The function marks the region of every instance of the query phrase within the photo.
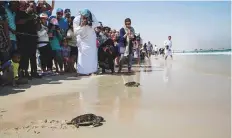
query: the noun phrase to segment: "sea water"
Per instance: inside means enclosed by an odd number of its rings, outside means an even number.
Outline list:
[[[187,66],[195,70],[203,72],[209,74],[214,74],[221,75],[229,77],[231,76],[231,51],[227,51],[229,52],[216,52],[198,53],[174,53],[174,59],[176,56],[176,60],[178,60],[186,63]]]

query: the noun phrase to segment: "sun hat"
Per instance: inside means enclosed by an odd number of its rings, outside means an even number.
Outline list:
[[[52,18],[50,21],[51,24],[55,25],[59,25],[58,20],[56,18]]]
[[[56,13],[63,13],[63,9],[59,8],[56,10]]]
[[[44,18],[47,19],[48,17],[49,16],[45,13],[41,13],[39,16],[40,18]]]
[[[65,9],[64,12],[66,14],[71,14],[71,10],[69,9]]]

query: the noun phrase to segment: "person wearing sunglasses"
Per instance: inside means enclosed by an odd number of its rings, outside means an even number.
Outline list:
[[[133,53],[133,41],[136,39],[135,32],[134,28],[131,25],[131,20],[130,18],[126,18],[124,22],[125,24],[125,26],[124,27],[120,29],[120,33],[119,46],[120,52],[121,56],[120,54],[119,68],[118,73],[120,73],[122,69],[122,67],[126,60],[128,60],[128,72],[131,72],[132,63]]]
[[[69,9],[65,9],[64,11],[64,15],[66,19],[70,18],[71,16],[71,10]]]
[[[64,11],[63,13],[63,9],[59,8],[56,10],[56,17],[58,21],[59,27],[61,30],[62,37],[63,35],[65,38],[66,34],[66,33],[68,29],[68,20],[63,17]]]
[[[173,59],[172,52],[172,43],[171,36],[168,36],[168,40],[166,40],[164,41],[165,51],[165,61],[169,55],[171,58],[172,59]]]

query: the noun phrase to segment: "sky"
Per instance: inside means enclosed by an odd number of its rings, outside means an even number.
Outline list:
[[[216,49],[221,48],[231,48],[231,1],[218,1],[220,2],[213,1],[209,1],[205,2],[199,1],[192,2],[188,1],[164,1],[160,2],[156,1],[150,1],[146,2],[142,1],[114,1],[116,2],[110,1],[55,1],[55,8],[70,8],[73,15],[77,15],[78,11],[81,9],[87,8],[95,15],[98,20],[103,22],[103,25],[110,26],[111,28],[119,30],[124,24],[124,18],[131,18],[132,22],[132,25],[137,33],[140,33],[142,38],[143,38],[144,42],[151,41],[152,45],[156,45],[159,47],[163,47],[163,43],[167,38],[170,34],[172,36],[173,50],[181,50],[208,49],[212,48]],[[53,12],[55,15],[55,10]]]

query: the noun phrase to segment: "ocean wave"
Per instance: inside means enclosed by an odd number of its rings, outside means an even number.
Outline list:
[[[231,55],[232,52],[230,51],[226,51],[228,52],[205,52],[199,53],[201,52],[197,53],[173,53],[176,55]]]

